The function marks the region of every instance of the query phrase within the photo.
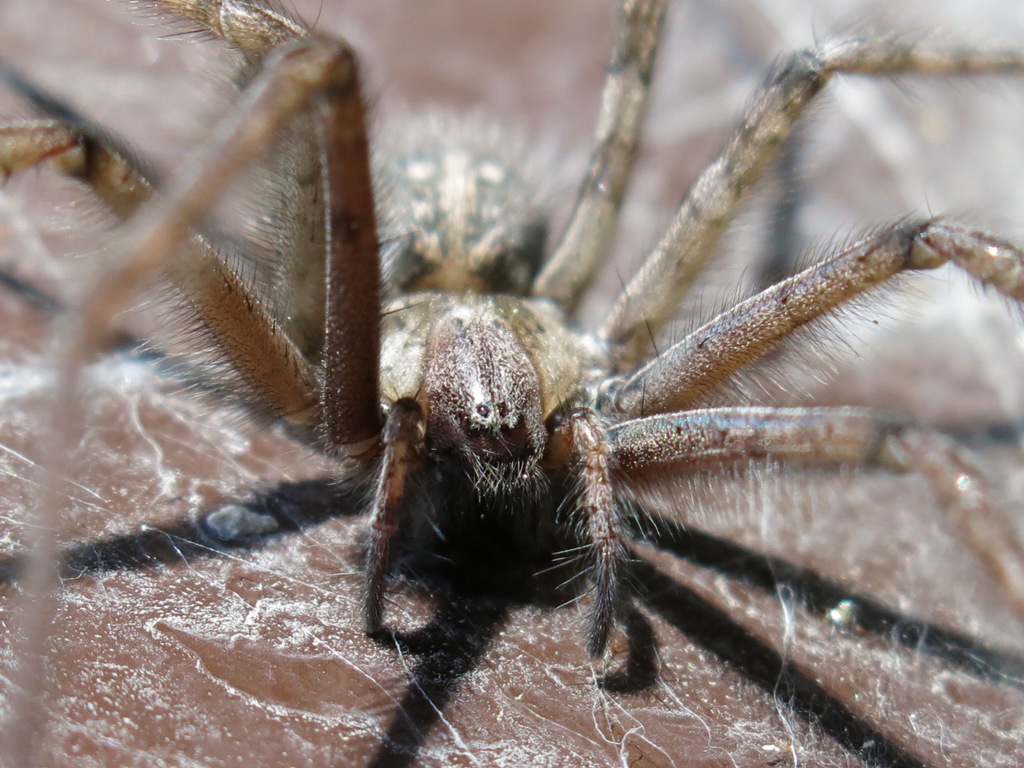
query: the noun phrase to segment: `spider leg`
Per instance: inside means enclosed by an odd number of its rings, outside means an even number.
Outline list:
[[[302,304],[293,304],[290,330],[301,337],[316,334],[308,327],[322,319],[322,353],[324,373],[317,418],[321,446],[329,452],[362,455],[375,448],[380,428],[378,406],[380,263],[370,167],[366,112],[353,52],[343,43],[314,38],[298,42],[310,32],[304,23],[259,0],[157,0],[158,4],[193,19],[237,49],[258,55],[288,43],[294,50],[290,53],[280,52],[266,64],[267,71],[306,49],[338,58],[317,74],[315,61],[305,74],[296,67],[296,99],[291,106],[267,107],[263,115],[276,123],[260,142],[264,144],[286,126],[281,118],[294,118],[305,102],[319,90],[324,98],[319,108],[318,138],[324,149],[322,191],[328,213],[324,245],[328,254],[325,303],[316,301],[324,282],[308,264],[292,271],[304,285],[317,282]],[[319,340],[298,339],[306,351],[321,351]],[[235,172],[251,161],[252,157],[232,165]],[[212,196],[216,194],[212,173],[207,181]]]
[[[596,134],[596,146],[565,230],[551,256],[535,280],[531,294],[549,298],[570,309],[574,308],[611,248],[622,202],[633,168],[645,114],[653,68],[665,14],[665,0],[624,0],[616,24],[615,37],[603,90]]]
[[[311,108],[322,146],[326,202],[328,306],[324,355],[329,366],[342,359],[342,364],[323,378],[320,400],[321,443],[326,450],[365,459],[377,449],[380,427],[378,395],[379,317],[379,258],[362,94],[355,55],[345,43],[324,38],[309,38],[287,43],[268,57],[266,66],[246,91],[235,116],[220,126],[212,141],[187,164],[161,195],[143,206],[125,227],[128,246],[121,261],[86,293],[77,315],[61,333],[54,407],[46,439],[45,471],[35,513],[39,529],[30,545],[20,613],[24,655],[19,674],[20,698],[14,730],[19,764],[28,764],[43,723],[43,668],[47,631],[55,613],[57,542],[54,534],[63,496],[53,477],[67,477],[74,448],[85,431],[76,395],[83,366],[111,333],[112,319],[144,281],[168,266],[192,229],[239,174],[255,160],[298,113]]]
[[[182,293],[198,319],[204,333],[239,376],[252,408],[275,418],[307,419],[315,399],[316,385],[311,366],[245,284],[218,256],[216,246],[194,231],[189,233],[186,244],[162,267],[165,274]],[[130,155],[102,135],[94,135],[89,126],[56,120],[31,120],[0,125],[0,174],[15,173],[46,161],[67,175],[85,182],[113,213],[124,221],[154,197],[154,186],[147,172]]]
[[[263,53],[292,40],[307,36],[310,31],[302,20],[285,12],[266,0],[148,0],[147,4],[168,13],[188,18],[198,23],[207,31],[222,39],[234,48],[251,53]]]
[[[558,454],[557,462],[573,456],[579,485],[575,505],[575,521],[581,530],[581,536],[589,543],[590,579],[592,586],[592,601],[587,638],[587,650],[594,658],[604,653],[619,607],[619,576],[626,553],[620,516],[612,483],[613,462],[612,449],[602,417],[592,409],[582,408],[572,413],[555,433],[549,451],[551,455]]]
[[[880,285],[905,270],[932,269],[951,261],[980,281],[1011,298],[1024,301],[1024,251],[990,235],[939,220],[902,223],[857,243],[826,261],[813,266],[744,301],[705,324],[627,377],[624,384],[610,394],[613,409],[626,418],[693,408],[742,369],[776,348],[783,339],[853,298]]]
[[[399,527],[401,507],[409,475],[424,464],[424,420],[422,408],[414,399],[404,398],[392,404],[387,415],[381,438],[382,446],[382,458],[370,514],[370,535],[367,550],[363,603],[363,615],[367,632],[372,635],[380,628],[383,608],[384,582],[389,562],[391,540]]]
[[[651,342],[651,331],[657,332],[672,316],[680,300],[710,256],[723,232],[734,218],[739,206],[796,124],[806,108],[836,72],[882,76],[910,74],[939,75],[1024,74],[1024,51],[1016,49],[987,51],[967,48],[930,48],[900,39],[850,40],[835,41],[782,58],[722,152],[692,185],[665,235],[618,298],[601,331],[618,370],[628,370],[643,358]]]
[[[65,360],[66,369],[76,371],[106,333],[111,319],[138,285],[154,273],[170,266],[179,243],[229,185],[269,144],[290,119],[313,103],[325,151],[324,188],[328,212],[328,316],[324,354],[328,371],[323,382],[320,406],[324,448],[336,452],[348,445],[357,454],[376,444],[379,427],[376,374],[379,336],[379,260],[365,125],[365,113],[354,54],[342,43],[319,37],[292,42],[268,58],[267,67],[248,90],[236,116],[222,125],[215,138],[166,189],[166,193],[144,206],[128,224],[129,255],[87,294]],[[303,359],[294,357],[291,362],[298,371]],[[312,420],[314,414],[305,412],[297,420]]]
[[[323,351],[326,299],[323,263],[324,237],[322,170],[314,125],[308,114],[300,114],[281,132],[272,152],[264,153],[255,185],[262,207],[259,218],[264,252],[262,258],[274,267],[275,314],[280,326],[307,358],[319,359]],[[171,21],[180,24],[183,17],[196,23],[203,32],[220,40],[241,55],[241,65],[234,77],[235,85],[242,90],[262,68],[268,53],[281,45],[310,35],[311,30],[303,20],[271,0],[148,0],[146,4]]]
[[[290,168],[300,184],[293,194],[312,204],[304,208],[316,211],[316,175],[319,170],[324,176],[321,187],[329,217],[324,245],[329,254],[325,294],[318,236],[293,242],[292,264],[285,265],[293,295],[283,297],[289,303],[287,327],[297,344],[309,354],[321,355],[325,374],[320,394],[319,441],[328,453],[361,453],[375,446],[380,427],[376,373],[379,369],[379,258],[365,109],[351,51],[345,45],[347,82],[330,82],[326,75],[320,85],[334,97],[323,106],[319,128],[321,147],[329,147],[325,167]],[[311,35],[306,23],[263,0],[154,0],[157,7],[198,22],[203,28],[247,55],[250,62],[261,62],[264,54],[286,44],[302,47],[298,41]],[[300,150],[292,161],[299,164],[304,159]]]
[[[40,119],[0,123],[0,181],[48,161],[54,168],[89,185],[116,216],[125,219],[150,197],[150,183],[113,148],[94,142],[63,121],[52,119]]]
[[[908,425],[864,409],[795,408],[791,409],[747,408],[723,408],[668,414],[627,421],[610,428],[607,433],[618,468],[614,481],[622,487],[635,488],[665,475],[740,467],[759,461],[773,461],[787,465],[848,466],[875,466],[901,473],[914,473],[924,475],[961,539],[967,544],[1008,599],[1017,616],[1024,622],[1024,543],[1013,524],[992,505],[990,487],[965,450],[945,436],[922,427]]]

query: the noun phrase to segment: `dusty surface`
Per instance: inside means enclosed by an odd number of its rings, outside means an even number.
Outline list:
[[[378,644],[362,635],[356,606],[362,521],[356,503],[329,485],[329,466],[276,431],[255,433],[230,413],[194,403],[150,361],[126,357],[103,360],[89,371],[88,433],[66,488],[68,504],[60,524],[67,565],[48,654],[46,765],[506,765],[1018,765],[1024,761],[1024,634],[968,552],[944,529],[924,481],[852,472],[839,477],[769,476],[674,491],[662,501],[670,517],[635,568],[636,614],[607,667],[587,661],[578,610],[489,590],[396,587],[388,612],[396,637]],[[300,4],[323,28],[344,32],[365,54],[382,121],[430,105],[483,109],[524,126],[556,158],[553,200],[567,200],[585,153],[609,35],[605,4],[576,0],[559,4],[487,2]],[[1021,236],[1023,84],[907,86],[909,93],[858,82],[833,87],[808,132],[808,195],[801,221],[808,241],[883,223],[913,211],[952,212]],[[1024,412],[1022,341],[997,302],[977,298],[943,275],[921,281],[906,313],[878,303],[861,312],[854,353],[844,352],[829,385],[796,371],[785,401],[872,405],[955,430],[977,450],[1007,509],[1017,515],[1024,492],[1019,424]],[[154,31],[133,26],[117,2],[0,2],[2,55],[132,141],[170,170],[224,109],[207,46],[156,40]],[[608,295],[653,242],[689,179],[708,159],[773,56],[824,33],[833,18],[826,7],[733,1],[712,12],[706,4],[674,5],[644,160],[616,256],[587,315],[599,317]],[[11,722],[16,567],[38,490],[39,429],[50,409],[49,320],[16,296],[0,292],[0,551],[0,722]],[[44,173],[5,186],[0,199],[0,254],[5,269],[65,293],[102,259],[103,222],[77,204],[82,190]],[[967,39],[1021,42],[1024,20],[1013,2],[989,2],[965,20],[937,8],[908,28],[934,23]],[[208,515],[228,502],[248,503],[273,514],[281,530],[227,547],[211,534]],[[701,303],[706,311],[730,296],[762,228],[756,211],[746,217]]]

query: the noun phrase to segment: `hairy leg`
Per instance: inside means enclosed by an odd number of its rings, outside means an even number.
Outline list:
[[[601,330],[619,370],[628,370],[644,358],[652,337],[672,316],[679,301],[703,267],[752,186],[756,182],[813,99],[836,72],[884,76],[911,74],[936,75],[1024,74],[1024,52],[1018,49],[985,51],[965,48],[932,49],[899,39],[854,40],[837,41],[785,57],[771,75],[724,150],[691,186],[666,234],[619,297]]]
[[[623,385],[610,393],[614,410],[629,418],[694,408],[743,368],[777,347],[784,339],[807,324],[904,271],[932,269],[951,261],[975,278],[1013,299],[1024,300],[1024,253],[1013,245],[987,234],[938,220],[903,223],[857,243],[831,259],[813,266],[751,298],[711,320],[628,377]]]
[[[257,189],[261,204],[260,219],[266,223],[260,238],[270,250],[261,257],[273,265],[276,318],[291,340],[310,360],[317,359],[323,354],[326,298],[323,263],[325,222],[323,216],[325,206],[320,152],[315,125],[310,114],[300,114],[279,133],[273,151],[260,158],[260,178],[274,181]],[[203,31],[219,39],[241,55],[241,66],[235,77],[236,85],[243,89],[262,71],[268,53],[283,44],[309,36],[311,31],[304,21],[278,4],[264,0],[153,0],[153,8],[177,21],[183,17],[198,24]]]
[[[381,438],[382,446],[381,466],[370,512],[370,535],[367,549],[363,601],[363,616],[367,632],[372,634],[380,628],[383,610],[384,584],[390,557],[390,543],[400,524],[400,514],[409,476],[423,465],[424,416],[421,408],[415,400],[404,398],[393,403],[387,416]]]
[[[733,408],[702,410],[656,416],[624,422],[607,431],[618,466],[614,481],[622,487],[636,487],[659,476],[744,467],[754,462],[777,462],[785,466],[877,466],[894,472],[919,474],[925,477],[955,530],[1002,590],[1018,618],[1024,621],[1024,545],[1013,524],[992,504],[992,491],[966,451],[943,435],[862,409],[797,408],[793,409]]]
[[[238,374],[242,391],[253,410],[272,418],[298,418],[310,412],[317,386],[309,363],[240,278],[217,256],[217,247],[194,231],[189,232],[184,246],[162,268],[182,294],[195,315],[202,333],[216,348],[218,355]],[[46,161],[62,172],[89,185],[110,210],[121,219],[127,219],[154,197],[153,184],[144,170],[130,156],[103,136],[90,135],[89,127],[56,120],[34,120],[0,125],[0,169],[9,174]]]
[[[613,447],[603,417],[593,410],[586,408],[573,412],[555,431],[545,459],[553,466],[567,466],[576,476],[576,491],[573,501],[572,520],[578,529],[579,537],[585,544],[584,552],[589,561],[587,571],[592,587],[590,594],[591,604],[587,637],[587,649],[591,656],[599,656],[604,653],[619,609],[620,599],[619,581],[626,553],[624,533],[612,478],[614,467]]]
[[[302,20],[283,11],[281,7],[263,0],[150,0],[150,4],[160,10],[195,21],[205,30],[219,37],[233,47],[246,52],[261,54],[285,43],[309,35],[309,29]]]

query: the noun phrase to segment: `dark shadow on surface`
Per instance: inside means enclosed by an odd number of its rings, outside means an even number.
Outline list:
[[[392,633],[381,640],[395,649],[401,658],[412,657],[416,660],[409,671],[411,677],[406,694],[396,709],[376,756],[368,765],[374,768],[399,768],[413,764],[431,732],[441,719],[444,709],[465,678],[477,666],[509,612],[509,603],[500,600],[480,598],[460,598],[449,595],[443,599],[429,624],[412,634]]]
[[[1017,654],[987,646],[967,634],[922,620],[890,608],[871,596],[857,593],[812,571],[780,558],[757,552],[735,543],[688,528],[660,516],[650,516],[651,520],[645,528],[645,537],[660,547],[682,558],[767,592],[775,593],[781,588],[791,592],[805,609],[826,621],[829,611],[845,601],[852,601],[855,611],[854,631],[873,634],[914,651],[936,657],[976,677],[1024,689],[1024,658]]]
[[[611,693],[624,694],[640,692],[656,684],[659,672],[657,638],[652,626],[645,616],[631,602],[623,610],[623,615],[619,618],[626,636],[628,654],[624,663],[598,680],[600,686]]]
[[[665,619],[691,642],[713,653],[734,669],[763,689],[767,695],[819,727],[851,754],[856,755],[870,765],[884,765],[888,768],[926,768],[926,764],[912,755],[825,690],[822,685],[793,668],[779,652],[752,636],[726,614],[645,561],[639,560],[632,564],[633,575],[643,587],[642,599],[645,605]]]
[[[55,317],[67,309],[66,304],[42,289],[22,279],[16,275],[0,267],[0,288],[10,292],[16,296],[23,302],[34,310],[50,318]]]
[[[773,594],[783,587],[793,593],[805,609],[826,621],[829,611],[845,601],[852,601],[855,611],[854,631],[880,636],[919,653],[934,656],[974,676],[1024,689],[1024,659],[1020,655],[985,645],[972,636],[900,613],[868,595],[861,594],[783,559],[760,553],[732,542],[685,527],[661,516],[649,516],[643,535],[658,546],[696,564]],[[136,570],[201,558],[213,558],[230,551],[255,550],[268,541],[323,523],[330,519],[357,515],[363,511],[362,493],[325,479],[282,484],[244,502],[229,502],[273,521],[276,532],[234,538],[221,536],[206,522],[208,517],[227,505],[223,504],[201,516],[170,525],[146,527],[124,534],[69,546],[62,552],[61,575],[65,578],[123,570]],[[402,568],[408,578],[421,583],[435,581],[442,591],[453,588],[461,596],[483,599],[497,595],[506,602],[523,602],[551,607],[562,603],[567,597],[538,582],[525,589],[521,579],[496,580],[479,565],[463,564],[455,573],[440,571],[440,579],[433,568]],[[626,607],[623,618],[630,648],[627,663],[604,681],[612,691],[636,691],[656,680],[656,639],[643,617]],[[25,559],[20,555],[0,559],[0,586],[14,582]]]
[[[513,605],[534,602],[551,606],[559,599],[513,582],[504,587],[505,578],[478,579],[484,563],[471,563],[450,573],[438,568],[401,568],[402,576],[429,586],[431,593],[440,595],[438,608],[428,625],[412,633],[391,633],[379,639],[409,667],[410,680],[407,693],[397,707],[372,765],[389,768],[412,764],[435,726],[442,720],[444,709],[467,675],[477,666]],[[243,502],[225,501],[196,518],[165,525],[142,527],[132,532],[72,545],[61,551],[61,576],[68,579],[119,571],[132,571],[217,557],[235,550],[255,551],[270,541],[338,518],[359,515],[365,509],[363,493],[327,479],[283,484]],[[216,532],[224,527],[210,523],[213,517],[231,505],[273,522],[274,531],[228,538]],[[14,582],[25,563],[23,556],[0,558],[0,586]]]
[[[404,568],[405,576],[439,596],[438,607],[428,625],[411,634],[390,634],[384,640],[410,672],[407,692],[396,708],[371,765],[380,768],[413,765],[455,694],[480,663],[511,610],[522,604],[551,607],[562,603],[564,598],[539,587],[527,591],[517,578],[505,587],[474,577],[472,565],[438,579],[432,568]],[[917,653],[931,654],[979,678],[1024,689],[1024,658],[983,645],[968,635],[909,617],[797,565],[682,526],[664,518],[652,517],[645,535],[658,546],[686,560],[771,594],[784,591],[825,622],[829,611],[842,601],[854,601],[856,612],[853,632],[877,635]],[[707,650],[803,718],[819,726],[848,751],[871,763],[897,767],[922,766],[922,762],[810,677],[791,666],[778,650],[752,636],[726,613],[644,561],[634,558],[629,577],[643,604],[669,622],[685,639]],[[274,522],[275,532],[236,538],[218,536],[209,519],[228,504],[223,503],[201,517],[72,546],[63,551],[61,567],[65,578],[217,557],[230,551],[259,549],[264,543],[333,519],[357,515],[364,509],[362,493],[325,479],[283,484],[245,502],[229,502]],[[627,694],[651,688],[658,678],[658,642],[650,622],[634,606],[625,606],[620,620],[627,639],[627,657],[599,683],[611,693]],[[14,580],[20,559],[0,560],[0,584]]]
[[[332,518],[360,514],[362,495],[328,480],[311,480],[284,484],[246,501],[222,504],[195,519],[186,519],[170,525],[141,527],[132,532],[71,545],[62,549],[60,567],[62,579],[115,571],[129,571],[218,556],[228,551],[257,549],[266,541],[320,524]],[[220,537],[207,523],[207,517],[228,505],[235,504],[272,522],[277,531],[233,538]],[[19,555],[0,559],[0,586],[15,581],[26,559]]]
[[[26,305],[46,318],[52,320],[70,311],[66,302],[0,266],[0,289],[11,293]],[[123,354],[129,354],[154,360],[162,359],[164,355],[152,349],[145,349],[146,345],[138,337],[119,329],[115,329],[106,344],[102,347],[102,351]]]

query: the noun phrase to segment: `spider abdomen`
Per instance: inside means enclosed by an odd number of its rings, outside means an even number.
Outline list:
[[[378,174],[381,199],[380,218],[387,230],[385,241],[391,243],[385,254],[389,282],[401,291],[492,292],[526,295],[544,257],[548,226],[547,213],[541,203],[543,186],[527,145],[514,131],[477,116],[434,113],[402,123],[382,136]]]

